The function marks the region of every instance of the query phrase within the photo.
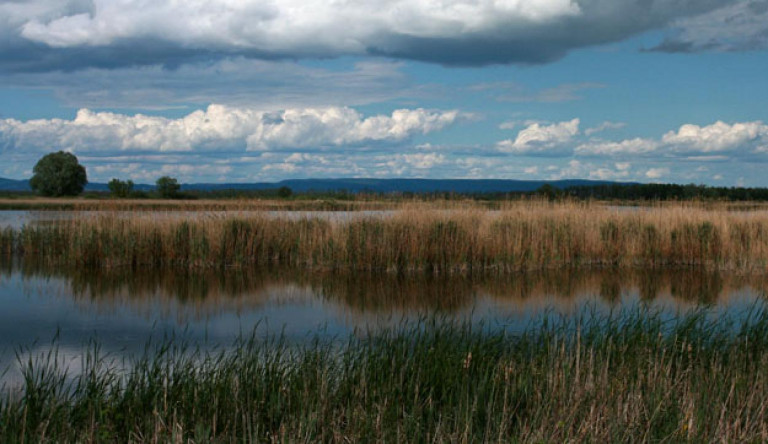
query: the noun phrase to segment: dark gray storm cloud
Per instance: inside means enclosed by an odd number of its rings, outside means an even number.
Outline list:
[[[120,68],[91,68],[74,71],[10,72],[0,76],[0,82],[10,88],[51,90],[64,105],[75,107],[138,109],[159,109],[200,107],[213,103],[270,110],[294,107],[348,106],[366,104],[405,97],[421,97],[424,88],[414,85],[402,71],[404,63],[385,61],[362,61],[331,69],[287,61],[270,61],[239,57],[214,61],[188,62],[170,70],[160,65],[141,66]]]
[[[681,23],[689,29],[703,17],[718,17],[741,8],[752,8],[753,14],[764,14],[763,1],[713,0],[495,0],[430,2],[425,0],[365,0],[336,3],[319,0],[247,1],[235,3],[218,0],[206,2],[176,2],[168,0],[94,0],[90,1],[33,0],[25,2],[0,0],[0,68],[3,72],[70,71],[89,67],[114,68],[129,66],[161,65],[172,69],[187,63],[238,56],[261,59],[334,57],[345,55],[376,55],[450,65],[539,64],[557,60],[573,49],[620,41],[638,33]]]
[[[717,9],[705,14],[681,19],[675,22],[669,34],[661,43],[649,50],[653,51],[676,53],[686,53],[708,51],[738,51],[761,50],[768,48],[768,0],[748,0],[738,2],[729,6]]]

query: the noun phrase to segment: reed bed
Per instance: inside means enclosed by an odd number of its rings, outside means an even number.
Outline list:
[[[643,310],[604,314],[586,311],[574,318],[545,320],[518,336],[466,324],[457,325],[432,319],[350,338],[346,343],[316,340],[304,346],[292,345],[278,338],[239,340],[227,350],[203,352],[177,338],[151,346],[121,371],[92,343],[82,360],[82,372],[69,375],[54,352],[32,359],[19,354],[24,383],[20,390],[6,390],[0,397],[0,442],[296,442],[611,442],[666,441],[691,442],[763,442],[768,440],[768,313],[757,307],[738,323],[700,311],[670,322]]]
[[[553,268],[605,267],[692,267],[762,273],[768,271],[768,213],[711,210],[692,205],[662,206],[638,210],[624,210],[586,203],[519,202],[507,204],[495,212],[473,208],[438,209],[409,204],[387,216],[359,216],[346,218],[299,217],[272,217],[259,213],[237,216],[154,220],[146,216],[127,217],[111,214],[44,225],[28,225],[19,230],[7,229],[0,233],[0,252],[7,257],[33,257],[50,264],[73,264],[86,267],[158,266],[163,265],[186,267],[265,267],[275,265],[317,269],[409,272],[420,271],[444,273],[482,271],[526,271]]]

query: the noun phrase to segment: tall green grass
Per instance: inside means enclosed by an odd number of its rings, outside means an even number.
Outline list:
[[[96,344],[87,349],[81,373],[68,375],[53,353],[36,360],[21,359],[24,384],[20,391],[7,390],[0,398],[0,442],[231,442],[235,441],[410,442],[493,442],[764,441],[768,439],[768,312],[758,309],[737,323],[698,312],[667,322],[661,315],[640,310],[609,314],[584,312],[580,317],[545,321],[516,336],[482,327],[429,320],[353,337],[344,343],[317,340],[304,346],[291,345],[279,338],[238,340],[231,349],[205,353],[179,340],[159,343],[131,362],[126,373],[117,370]]]
[[[668,206],[639,211],[618,211],[595,205],[567,203],[555,204],[529,202],[511,204],[498,212],[472,209],[442,210],[416,205],[394,213],[391,217],[360,217],[349,220],[329,220],[317,217],[296,219],[267,217],[262,215],[220,218],[202,216],[188,220],[163,219],[154,220],[147,216],[126,217],[115,215],[56,223],[51,225],[33,225],[0,233],[0,251],[5,257],[14,256],[34,257],[51,264],[75,264],[86,267],[159,266],[224,268],[228,267],[285,265],[300,268],[452,273],[494,270],[503,272],[571,267],[692,267],[765,273],[768,269],[768,215],[761,213],[737,213],[683,206]]]

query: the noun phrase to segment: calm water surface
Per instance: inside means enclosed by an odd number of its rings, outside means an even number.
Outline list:
[[[0,210],[0,229],[10,228],[19,229],[26,225],[31,225],[61,221],[94,219],[105,215],[129,218],[133,219],[142,218],[154,220],[224,219],[230,217],[264,217],[296,220],[304,218],[318,218],[326,220],[336,220],[343,221],[369,217],[387,217],[392,215],[394,211],[386,210],[354,211],[210,211],[206,210],[184,211],[171,210],[165,211],[127,211],[97,210],[75,211],[41,210]]]
[[[203,347],[226,346],[241,334],[284,334],[287,340],[301,344],[317,335],[328,338],[348,336],[434,314],[453,319],[484,323],[487,327],[521,331],[546,315],[570,315],[586,307],[609,311],[642,304],[654,307],[671,317],[704,305],[712,307],[714,313],[737,315],[762,302],[768,286],[762,279],[697,272],[618,272],[613,270],[584,272],[556,272],[485,277],[438,277],[355,274],[323,274],[280,270],[220,273],[146,270],[139,272],[115,270],[105,272],[57,271],[7,265],[0,273],[0,368],[7,370],[1,381],[11,384],[18,383],[19,373],[16,354],[38,355],[49,350],[55,337],[61,359],[76,372],[82,351],[90,339],[97,338],[106,353],[118,358],[141,352],[149,340],[175,334]]]
[[[105,215],[129,218],[133,219],[144,218],[157,220],[221,219],[231,217],[264,217],[296,220],[304,218],[318,218],[326,220],[343,221],[373,217],[390,217],[397,211],[389,210],[345,211],[244,211],[219,211],[197,210],[188,211],[166,210],[121,211],[105,210],[68,211],[62,210],[0,210],[0,229],[10,228],[19,229],[25,225],[32,225],[60,221],[93,219]],[[761,206],[743,209],[739,207],[729,210],[731,214],[746,217],[768,217],[768,210]],[[654,207],[642,206],[624,206],[606,205],[606,209],[619,213],[645,211],[654,211]],[[434,211],[443,211],[447,213],[452,210],[430,210]],[[498,212],[495,210],[486,210],[490,213]]]

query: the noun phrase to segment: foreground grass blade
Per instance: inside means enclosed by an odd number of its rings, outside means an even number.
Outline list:
[[[177,337],[150,346],[121,372],[94,343],[86,348],[82,372],[67,374],[53,352],[36,360],[21,362],[25,381],[19,390],[7,389],[0,399],[0,442],[178,441],[195,442],[267,441],[534,442],[590,441],[765,441],[768,437],[768,314],[757,306],[741,320],[717,317],[704,310],[670,320],[643,308],[605,314],[588,309],[573,317],[544,319],[521,334],[513,335],[481,326],[429,319],[375,332],[360,332],[346,341],[313,340],[303,345],[290,344],[281,337],[247,337],[220,351],[201,351]]]

